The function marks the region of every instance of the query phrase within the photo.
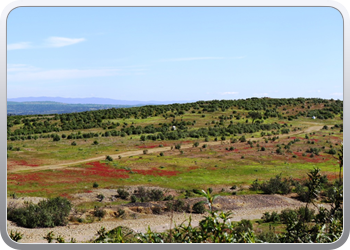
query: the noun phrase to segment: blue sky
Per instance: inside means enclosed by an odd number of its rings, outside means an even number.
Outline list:
[[[88,97],[100,97],[124,100],[156,101],[187,100],[237,99],[266,96],[275,98],[312,97],[343,99],[343,21],[340,13],[333,8],[319,7],[265,7],[227,8],[211,7],[164,8],[156,7],[107,8],[75,7],[23,7],[13,10],[9,15],[7,25],[7,98],[49,96],[71,97],[75,98]]]

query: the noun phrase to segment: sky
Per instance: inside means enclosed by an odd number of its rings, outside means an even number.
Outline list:
[[[92,97],[112,98],[117,100],[160,101],[185,101],[235,99],[243,99],[253,97],[289,98],[308,97],[343,99],[343,20],[341,14],[335,9],[328,7],[19,7],[10,13],[7,20],[7,98],[47,96],[77,98]]]

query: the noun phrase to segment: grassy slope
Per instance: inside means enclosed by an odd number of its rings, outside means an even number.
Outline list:
[[[260,137],[260,133],[246,134],[247,139],[254,136],[257,141],[252,149],[245,143],[211,146],[205,149],[196,148],[182,149],[183,153],[178,150],[165,151],[163,158],[156,154],[145,155],[119,159],[114,159],[114,165],[111,164],[102,169],[98,169],[94,172],[90,171],[91,165],[79,164],[74,168],[40,171],[33,173],[8,173],[8,193],[21,193],[32,196],[53,196],[59,194],[85,191],[91,189],[94,181],[99,182],[102,187],[115,187],[123,185],[154,185],[177,189],[198,188],[219,185],[248,185],[257,178],[261,180],[270,178],[279,173],[286,177],[301,178],[308,171],[314,167],[319,167],[322,171],[334,175],[337,171],[337,161],[323,151],[342,142],[342,131],[329,129],[315,132],[315,135],[309,135],[315,144],[309,144],[302,134],[294,136],[302,140],[290,146],[292,153],[284,152],[283,156],[275,154],[276,144],[285,145],[291,140],[287,136],[274,142],[269,141],[266,145]],[[58,142],[54,142],[50,139],[43,139],[7,142],[15,147],[19,147],[21,151],[9,151],[8,169],[30,165],[47,165],[75,161],[100,156],[111,155],[160,145],[171,146],[177,143],[191,144],[196,141],[203,142],[203,138],[196,140],[192,138],[176,141],[151,141],[141,142],[138,135],[123,137],[103,137],[75,140],[78,146],[71,146],[72,140],[63,139]],[[219,122],[219,115],[231,115],[233,110],[243,115],[249,112],[232,108],[224,112],[206,113],[204,118],[197,110],[194,114],[190,111],[176,119],[188,121],[196,120],[195,125],[190,127],[195,128],[206,127],[206,123],[213,126],[212,121]],[[275,118],[269,118],[263,123],[284,122],[293,128],[298,127],[304,130],[311,126],[320,125],[331,125],[343,123],[338,115],[334,120],[313,120],[309,118],[301,118],[291,121]],[[156,126],[160,123],[170,122],[171,118],[165,119],[160,116],[143,119],[108,120],[112,122],[119,122],[143,126],[151,124]],[[295,158],[291,158],[296,152],[301,153],[311,147],[326,147],[319,156],[312,158],[299,155]],[[123,178],[101,174],[112,169],[117,169]],[[295,113],[300,109],[289,107],[279,107],[280,112]],[[102,129],[89,129],[80,132],[106,132]],[[258,151],[257,143],[266,146],[266,152]],[[229,151],[225,148],[234,146],[238,151]],[[245,122],[246,118],[239,120],[233,119],[232,122]],[[99,145],[92,145],[94,140],[98,141]],[[71,132],[65,131],[57,134],[68,134]],[[225,127],[229,125],[229,120],[224,122]],[[209,137],[209,141],[213,141],[215,137]],[[84,169],[89,171],[83,175]],[[15,125],[14,129],[22,125]],[[35,166],[28,166],[28,168],[35,168]],[[242,135],[236,135],[237,139]],[[145,169],[149,172],[141,172]]]

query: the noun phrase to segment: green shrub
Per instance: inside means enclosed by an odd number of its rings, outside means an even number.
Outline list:
[[[265,212],[261,219],[265,222],[271,222],[275,223],[280,221],[280,217],[277,212],[274,211],[270,214],[269,212]]]
[[[135,203],[137,200],[136,196],[134,195],[133,195],[129,198],[131,198],[131,203]]]
[[[118,217],[120,217],[124,215],[125,214],[125,210],[124,210],[120,208],[118,210]]]
[[[268,181],[261,184],[260,185],[259,189],[263,191],[264,193],[269,194],[288,194],[290,193],[292,189],[291,184],[292,181],[287,179],[282,180],[281,175],[281,173],[274,178],[272,178]]]
[[[125,191],[127,190],[122,189],[118,189],[117,192],[120,198],[123,199],[127,199],[129,195],[129,192]]]
[[[335,155],[336,154],[336,150],[333,148],[329,149],[327,152],[328,154]]]
[[[101,203],[102,201],[102,200],[106,197],[102,194],[98,194],[97,196],[98,200],[99,198]]]
[[[153,189],[149,192],[148,193],[148,198],[153,201],[160,201],[164,199],[164,194],[162,190],[158,189]]]
[[[174,196],[170,195],[169,195],[165,197],[164,200],[165,201],[169,200],[173,200],[174,198]]]
[[[297,211],[298,216],[300,221],[310,222],[314,219],[315,215],[315,211],[311,209],[310,209],[307,207],[300,207]]]
[[[239,222],[238,222],[235,228],[235,232],[238,233],[243,233],[249,231],[247,230],[252,230],[253,228],[252,222],[249,220],[243,219]]]
[[[182,200],[174,200],[176,201],[168,202],[166,203],[166,207],[168,211],[183,212],[188,211],[189,209],[189,205],[184,203]]]
[[[205,212],[205,208],[203,204],[203,202],[198,202],[194,204],[192,208],[193,213],[203,214]]]
[[[93,183],[93,188],[98,188],[99,186],[100,185],[96,182]]]
[[[160,207],[158,206],[154,206],[156,207],[152,207],[152,209],[151,209],[153,214],[161,214],[162,211]]]
[[[102,208],[95,206],[93,214],[94,216],[99,218],[100,221],[106,214],[106,210],[105,212]]]
[[[253,182],[249,188],[250,190],[254,191],[258,191],[260,188],[260,184],[258,183],[258,179],[257,179],[254,181]]]
[[[68,199],[60,197],[44,200],[40,201],[37,205],[32,203],[26,203],[25,207],[15,208],[8,208],[7,213],[7,218],[12,221],[16,222],[18,226],[21,226],[29,228],[44,227],[48,227],[63,226],[68,223],[68,216],[72,206]]]
[[[295,210],[289,209],[286,209],[282,210],[279,217],[280,217],[280,221],[285,224],[286,224],[291,220],[293,221],[297,220],[298,216],[297,212]]]
[[[113,161],[113,158],[111,156],[107,155],[105,160],[108,161]]]
[[[239,140],[241,142],[246,142],[246,139],[244,135],[240,137]]]

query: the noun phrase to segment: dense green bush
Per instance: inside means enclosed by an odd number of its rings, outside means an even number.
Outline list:
[[[171,211],[180,212],[184,212],[189,211],[189,205],[187,204],[185,204],[185,202],[181,200],[176,200],[174,201],[170,201],[166,203],[166,210]]]
[[[286,179],[286,178],[282,180],[281,175],[281,173],[274,178],[272,178],[268,181],[264,182],[261,184],[260,183],[259,189],[263,191],[264,193],[269,194],[288,194],[291,192],[292,188],[292,182],[290,179]]]
[[[113,161],[113,158],[111,156],[107,155],[106,157],[106,161]]]
[[[40,201],[38,204],[28,203],[24,207],[18,208],[8,208],[7,213],[7,218],[12,221],[16,222],[18,226],[21,226],[29,228],[44,227],[48,227],[63,226],[68,223],[68,216],[72,206],[70,201],[65,198],[59,197]]]
[[[153,201],[160,201],[164,199],[164,192],[162,190],[158,189],[153,189],[148,192],[148,198]]]
[[[297,212],[295,210],[289,209],[286,209],[282,210],[279,216],[282,223],[287,224],[288,221],[291,220],[297,220],[298,216]]]
[[[265,222],[271,222],[275,223],[280,221],[280,217],[277,212],[274,211],[270,214],[269,212],[265,212],[262,217],[261,219]]]
[[[260,189],[260,185],[258,181],[258,179],[256,179],[256,181],[255,179],[249,188],[250,190],[254,191],[258,191]]]
[[[129,192],[125,191],[127,190],[122,189],[118,189],[117,191],[118,195],[121,199],[127,199],[129,196],[130,195]]]
[[[131,203],[135,203],[137,200],[136,196],[134,195],[133,195],[129,198],[131,198]]]
[[[204,207],[203,202],[198,202],[194,204],[192,208],[193,213],[197,213],[202,214],[205,212],[205,205]]]
[[[106,211],[99,207],[95,206],[93,214],[94,216],[99,218],[100,220],[106,215]]]

